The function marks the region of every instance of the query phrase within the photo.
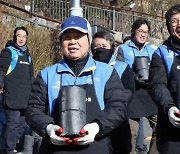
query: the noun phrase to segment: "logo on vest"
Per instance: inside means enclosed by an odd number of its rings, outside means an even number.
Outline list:
[[[129,55],[133,56],[132,55],[134,56],[134,52],[132,51],[131,51],[130,50]]]
[[[60,80],[59,82],[58,80],[55,84],[55,85],[52,86],[52,88],[57,89],[59,89],[61,84]]]
[[[93,84],[93,83],[92,79],[87,79],[86,82],[88,84]],[[96,82],[100,82],[100,79],[98,78],[94,78],[95,83]]]
[[[87,79],[86,82],[88,84],[92,84],[92,79]]]
[[[16,61],[18,59],[18,55],[17,54],[14,58]]]
[[[177,69],[180,70],[180,65],[179,66],[178,64]]]
[[[95,83],[96,82],[100,82],[100,79],[98,78],[94,78]]]
[[[21,64],[29,65],[29,62],[24,61],[20,61],[20,65]]]
[[[172,52],[171,52],[165,57],[168,58],[173,58],[174,57],[174,53]]]

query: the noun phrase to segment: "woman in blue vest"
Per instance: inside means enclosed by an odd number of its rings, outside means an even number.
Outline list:
[[[157,131],[157,145],[158,149],[161,154],[180,154],[180,4],[176,4],[178,5],[173,6],[167,11],[165,15],[166,19],[166,24],[168,31],[170,35],[168,39],[159,47],[153,55],[151,64],[150,69],[150,81],[149,85],[150,89],[150,93],[153,99],[159,108],[158,112]]]
[[[113,35],[106,31],[99,31],[93,35],[92,43],[91,46],[93,57],[95,60],[107,63],[111,66],[115,68],[118,73],[119,77],[120,77],[125,88],[130,90],[133,94],[135,90],[134,76],[132,71],[128,64],[127,64],[124,62],[117,60],[115,60],[115,54],[116,54],[114,50],[115,41]],[[114,154],[129,154],[131,150],[131,133],[129,123],[127,118],[124,123],[119,127],[115,130],[111,136],[112,141],[114,150]],[[126,146],[123,145],[125,144]]]
[[[26,44],[27,42],[28,32],[26,28],[24,27],[17,27],[14,31],[13,41],[8,41],[5,47],[2,51],[0,57],[0,86],[3,91],[4,96],[3,97],[3,107],[5,108],[7,117],[7,124],[5,132],[5,153],[8,154],[13,154],[15,153],[16,145],[19,139],[20,139],[24,132],[27,125],[25,121],[25,112],[28,102],[31,89],[31,87],[33,76],[33,68],[32,59],[27,46]]]
[[[38,134],[43,137],[42,143],[40,149],[40,154],[69,154],[67,153],[76,154],[90,154],[94,153],[103,154],[112,154],[110,139],[111,132],[124,122],[127,117],[126,112],[127,112],[126,107],[129,94],[124,88],[120,79],[116,71],[110,66],[104,63],[98,62],[92,59],[92,57],[88,54],[92,38],[91,33],[91,28],[89,22],[84,18],[77,16],[73,16],[65,19],[61,24],[60,37],[60,42],[63,52],[63,59],[57,63],[41,70],[34,82],[32,92],[26,114],[26,120],[29,126]],[[76,104],[82,106],[86,105],[86,112],[85,116],[80,116],[80,120],[74,125],[72,124],[79,118],[73,119],[73,112],[79,113],[81,108],[80,106],[79,109],[72,107]],[[79,129],[77,134],[69,133],[76,127],[82,124],[86,115],[86,123]],[[83,93],[78,94],[77,90],[72,90],[74,87],[78,89],[85,89],[85,94]],[[72,126],[70,131],[66,133],[68,125]],[[70,111],[72,111],[68,116],[64,116]],[[73,104],[70,102],[76,100]],[[69,98],[72,100],[68,102]]]

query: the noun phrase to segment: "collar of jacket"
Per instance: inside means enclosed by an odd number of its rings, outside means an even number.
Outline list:
[[[28,48],[26,44],[25,45],[21,47],[17,45],[14,41],[10,40],[9,41],[8,40],[5,46],[5,48],[6,48],[11,46],[19,50],[24,53],[27,52],[25,53],[29,54]]]
[[[96,65],[95,62],[91,56],[89,56],[88,60],[85,66],[82,70],[80,74],[78,75],[79,77],[82,73],[91,71],[96,69]],[[60,61],[58,66],[57,69],[57,73],[69,72],[73,74],[74,74],[73,71],[72,71],[64,60],[63,60],[61,61]]]
[[[176,39],[171,36],[162,44],[165,45],[172,50],[178,53],[180,53],[180,46],[179,42],[180,44],[180,39]]]
[[[138,50],[140,49],[135,45],[136,44],[132,41],[131,41],[127,43],[130,47],[136,48]],[[148,44],[150,43],[146,42],[145,43],[141,50]]]

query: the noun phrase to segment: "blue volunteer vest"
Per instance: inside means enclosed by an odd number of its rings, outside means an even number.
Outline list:
[[[94,84],[95,90],[99,105],[102,111],[104,108],[104,95],[105,85],[108,80],[112,74],[113,68],[107,64],[93,60],[92,57],[89,57],[88,61],[85,67],[80,74],[76,77],[72,71],[65,62],[64,60],[60,61],[60,62],[51,66],[47,67],[41,71],[42,78],[47,86],[48,90],[48,94],[49,104],[50,113],[52,113],[54,105],[58,96],[60,88],[60,84],[61,86],[74,85],[93,84]]]
[[[22,51],[21,51],[18,49],[12,46],[10,46],[6,48],[10,49],[11,53],[11,62],[8,68],[6,75],[7,75],[12,72],[15,68],[18,61],[18,57],[20,56],[24,56],[23,55]],[[31,57],[29,55],[28,58],[29,63],[33,62],[32,61]]]
[[[165,63],[166,68],[167,72],[167,75],[169,75],[171,69],[174,59],[175,56],[179,56],[180,54],[180,53],[175,52],[171,50],[164,45],[161,45],[156,51],[157,54],[162,58]]]
[[[123,73],[125,70],[127,66],[128,65],[124,62],[117,60],[116,61],[114,56],[113,54],[110,60],[109,65],[113,66],[113,68],[115,68],[120,78],[121,78]]]
[[[133,41],[131,41],[125,44],[122,44],[118,47],[122,49],[124,57],[124,62],[125,62],[130,65],[131,69],[134,62],[135,56],[139,56],[138,57],[142,56],[149,57],[149,58],[151,62],[152,56],[154,52],[157,48],[157,47],[151,44],[147,43],[145,45],[141,50],[140,52],[139,50],[136,46]]]

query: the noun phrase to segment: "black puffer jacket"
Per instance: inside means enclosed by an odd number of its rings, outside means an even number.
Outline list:
[[[106,137],[116,128],[122,124],[127,118],[127,108],[126,110],[127,101],[131,95],[130,91],[126,91],[123,86],[121,81],[116,71],[114,70],[111,75],[105,86],[104,95],[105,109],[98,113],[96,117],[93,121],[98,123],[100,127],[100,131],[97,135],[96,138],[98,139]],[[45,138],[47,137],[46,130],[47,125],[51,123],[55,124],[54,123],[54,119],[49,115],[48,104],[48,97],[47,86],[44,82],[40,73],[38,75],[33,85],[33,89],[31,94],[29,103],[26,114],[26,120],[28,124],[34,131],[40,135]],[[63,151],[61,150],[58,152],[60,153]],[[109,65],[106,66],[109,67]]]
[[[175,53],[179,53],[180,49],[180,45],[174,41],[173,42],[171,36],[169,39],[164,42],[163,46],[160,46],[162,57],[157,53],[153,53],[152,61],[150,67],[150,73],[149,92],[151,95],[153,99],[158,106],[158,110],[157,131],[157,147],[160,153],[165,154],[179,154],[180,148],[180,128],[175,127],[169,120],[168,112],[169,110],[172,106],[177,106],[178,108],[179,98],[180,80],[179,75],[180,77],[180,70],[177,68],[180,64],[180,55],[179,55],[169,58],[168,56],[163,56],[166,55],[163,53],[170,53],[175,56]],[[173,62],[171,66],[169,66],[170,68],[169,74],[168,75],[167,65],[167,61],[171,62],[171,61],[173,57]],[[167,58],[163,60],[163,57]]]

